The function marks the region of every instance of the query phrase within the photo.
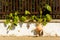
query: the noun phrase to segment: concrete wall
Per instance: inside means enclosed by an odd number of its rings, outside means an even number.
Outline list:
[[[43,27],[43,32],[44,32],[43,36],[60,36],[60,23],[48,23],[47,25]]]
[[[7,27],[5,27],[4,23],[0,23],[0,36],[9,36],[13,35],[18,36],[34,36],[34,32],[30,32],[34,29],[35,29],[35,23],[31,23],[30,26],[30,27],[31,28],[27,29],[26,25],[27,27],[27,23],[23,23],[22,27],[21,28],[19,23],[18,26],[13,30],[7,30]],[[47,25],[43,27],[43,36],[60,36],[60,23],[48,23]]]

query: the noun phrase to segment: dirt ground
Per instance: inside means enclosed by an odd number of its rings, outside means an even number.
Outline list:
[[[60,40],[60,37],[28,37],[24,36],[22,37],[10,36],[9,37],[5,36],[0,36],[0,40]]]

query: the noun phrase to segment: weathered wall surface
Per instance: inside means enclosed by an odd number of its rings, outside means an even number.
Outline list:
[[[34,34],[35,33],[31,32],[34,28],[35,30],[35,23],[31,23],[30,26],[30,28],[28,30],[26,26],[27,26],[27,23],[24,23],[21,28],[19,24],[18,25],[14,30],[7,30],[7,27],[4,26],[4,23],[0,23],[0,35],[5,36],[9,36],[13,35],[18,36],[34,36]],[[47,25],[43,27],[43,36],[60,36],[60,23],[48,23]],[[7,32],[8,32],[8,33],[7,34]]]

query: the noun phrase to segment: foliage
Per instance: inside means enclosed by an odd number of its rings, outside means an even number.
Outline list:
[[[38,18],[38,22],[43,24],[44,26],[48,23],[46,22],[49,22],[52,18],[49,13],[52,11],[50,6],[48,4],[44,4],[46,5],[42,8],[40,8],[39,12],[40,10],[40,18]]]
[[[34,15],[31,16],[31,20],[36,20],[37,23],[42,23],[43,26],[44,24],[44,26],[50,21],[51,21],[52,18],[50,14],[48,14],[52,11],[50,6],[47,4],[45,4],[42,9],[41,6],[39,10],[40,14],[39,17]]]
[[[20,21],[23,22],[24,22],[29,19],[28,16],[30,13],[28,10],[25,10],[25,14],[20,17]]]
[[[9,30],[13,28],[15,25],[16,27],[19,20],[18,13],[19,12],[14,12],[16,13],[11,13],[8,15],[7,15],[5,24],[9,24],[10,22],[10,25],[8,27]]]
[[[20,19],[21,23],[22,22],[26,21],[26,16],[22,16]]]
[[[27,15],[31,13],[27,10],[25,10],[25,15]]]
[[[25,14],[24,15],[20,15],[18,16],[18,12],[15,12],[15,13],[10,13],[9,15],[7,15],[5,24],[9,24],[10,23],[11,25],[8,26],[8,28],[10,30],[16,27],[15,26],[17,26],[19,20],[20,22],[25,22],[26,20],[29,20],[28,22],[34,22],[34,21],[38,23],[42,23],[45,26],[47,24],[47,22],[49,22],[53,18],[50,16],[50,14],[49,14],[52,10],[51,10],[51,7],[48,4],[45,4],[44,8],[41,8],[39,10],[40,13],[39,13],[39,17],[35,15],[30,15],[31,13],[28,10],[25,10]],[[13,20],[11,21],[11,20]],[[30,16],[29,15],[30,15]],[[29,25],[29,24],[28,25]]]
[[[44,4],[46,5],[44,6],[48,11],[52,11],[51,8],[48,4]]]
[[[41,23],[45,26],[47,23],[48,22],[53,18],[48,14],[44,15],[40,15],[41,17],[40,18],[36,18],[37,22],[40,23]]]
[[[29,22],[34,22],[36,16],[34,15],[33,14],[30,18]]]

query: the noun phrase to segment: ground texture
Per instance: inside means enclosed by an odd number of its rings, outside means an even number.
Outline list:
[[[12,36],[6,37],[8,36],[0,36],[0,40],[60,40],[60,37],[25,37],[27,36],[22,37],[18,37]]]

